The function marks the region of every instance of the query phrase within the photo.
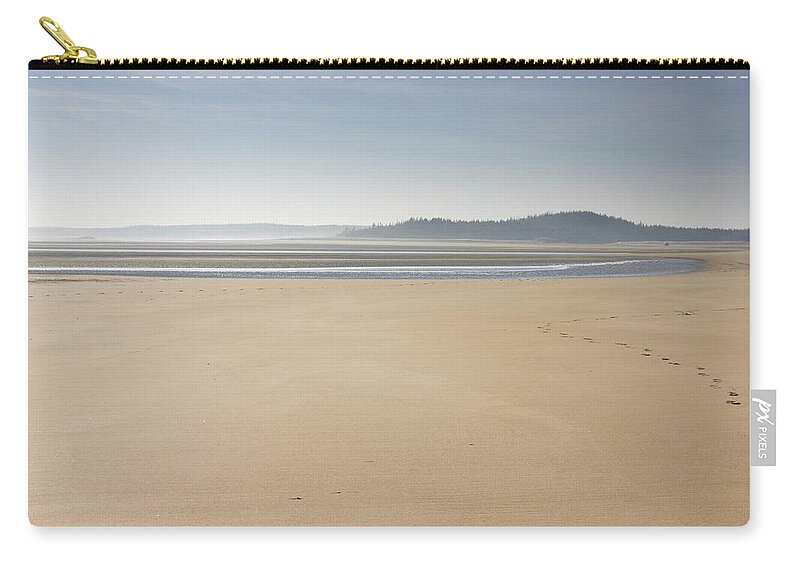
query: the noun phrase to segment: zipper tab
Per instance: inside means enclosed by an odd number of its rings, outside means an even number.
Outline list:
[[[48,69],[86,64],[95,65],[101,69],[231,69],[312,69],[341,70],[383,69],[388,70],[551,70],[677,70],[683,69],[706,70],[750,70],[749,62],[740,59],[696,58],[645,59],[609,58],[568,59],[513,59],[499,58],[413,59],[356,58],[310,59],[252,58],[222,59],[144,58],[98,59],[95,51],[89,48],[76,45],[61,27],[52,18],[42,17],[38,22],[64,50],[64,54],[47,56],[29,63],[29,69]]]
[[[59,63],[64,62],[88,64],[98,64],[99,62],[96,53],[93,49],[76,45],[67,34],[60,25],[50,18],[45,16],[39,19],[39,23],[47,32],[64,50],[63,55],[56,55],[46,56],[41,59],[44,61],[49,61]]]

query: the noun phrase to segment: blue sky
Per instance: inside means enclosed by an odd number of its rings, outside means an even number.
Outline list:
[[[369,79],[319,79],[325,72],[257,72],[281,79],[219,79],[224,71],[203,71],[216,79],[169,79],[163,70],[164,79],[142,79],[148,72],[98,72],[114,79],[55,78],[51,71],[30,72],[29,121],[29,223],[33,226],[107,227],[120,225],[265,222],[303,224],[369,224],[426,215],[465,219],[497,219],[553,211],[586,209],[649,223],[727,227],[749,227],[748,80],[733,79],[639,79],[564,79],[496,79],[511,72],[471,71],[468,79],[397,79],[409,71],[367,73]],[[366,72],[338,72],[356,77]]]

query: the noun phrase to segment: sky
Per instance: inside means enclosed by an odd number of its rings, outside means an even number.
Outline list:
[[[398,221],[414,216],[460,219],[503,219],[547,212],[590,210],[640,222],[685,226],[749,228],[749,80],[737,78],[745,72],[698,72],[683,79],[649,78],[642,72],[545,72],[496,72],[330,71],[239,71],[205,70],[201,72],[162,71],[97,71],[84,79],[55,70],[29,71],[29,226],[112,227],[140,224],[280,223],[365,225]]]

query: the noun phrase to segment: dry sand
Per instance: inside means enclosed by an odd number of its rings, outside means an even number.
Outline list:
[[[31,278],[29,335],[30,519],[37,525],[82,525],[301,525],[735,525],[747,522],[749,499],[748,434],[748,251],[691,255],[708,261],[707,271],[672,276],[528,281],[358,281],[156,279],[148,278]]]

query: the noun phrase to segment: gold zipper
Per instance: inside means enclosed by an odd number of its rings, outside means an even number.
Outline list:
[[[43,56],[42,61],[60,63],[70,63],[89,64],[94,65],[99,63],[96,53],[93,49],[76,45],[71,39],[61,26],[49,17],[44,16],[39,19],[39,23],[52,38],[64,49],[64,53],[60,55]]]
[[[717,58],[668,58],[646,59],[607,58],[532,59],[480,58],[403,59],[359,58],[290,59],[286,58],[228,58],[206,59],[162,58],[129,58],[99,59],[93,49],[76,45],[59,25],[49,17],[41,17],[39,23],[64,50],[64,54],[47,56],[30,62],[30,69],[83,65],[93,65],[103,68],[162,68],[166,69],[189,68],[207,69],[216,68],[293,69],[318,68],[362,69],[593,69],[667,69],[671,68],[700,69],[749,69],[749,63],[743,59]]]

